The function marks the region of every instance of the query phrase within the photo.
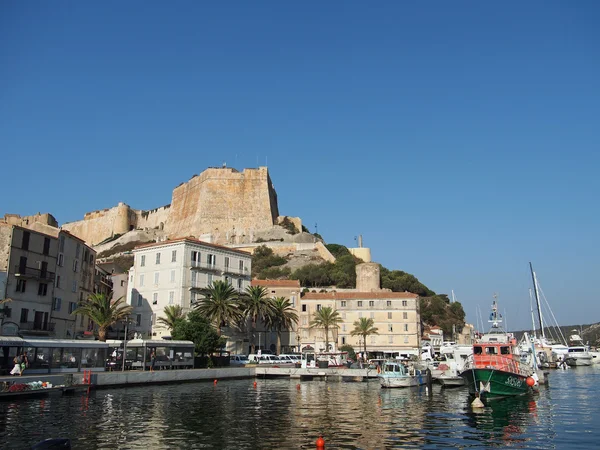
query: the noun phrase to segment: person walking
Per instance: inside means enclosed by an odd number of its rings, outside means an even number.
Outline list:
[[[22,376],[25,370],[25,369],[29,367],[28,357],[27,356],[27,352],[23,352],[23,354],[21,358],[21,367],[20,376]]]
[[[151,351],[150,360],[150,372],[152,373],[154,372],[154,368],[156,361],[156,353],[154,349]]]
[[[16,355],[13,360],[14,366],[10,373],[10,375],[14,376],[15,375],[21,375],[21,364],[22,360],[20,355]]]

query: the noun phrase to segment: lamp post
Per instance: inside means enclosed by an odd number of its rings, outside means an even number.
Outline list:
[[[122,365],[122,369],[123,373],[125,371],[126,357],[127,335],[128,329],[128,325],[130,318],[126,316],[125,322],[125,326],[123,344]]]
[[[297,331],[297,339],[296,337],[298,344],[298,352],[301,353],[301,345],[300,343],[301,339],[299,334]]]

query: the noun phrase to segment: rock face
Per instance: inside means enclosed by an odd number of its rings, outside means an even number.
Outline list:
[[[277,196],[266,166],[255,169],[244,169],[242,173],[232,168],[210,168],[177,187],[173,191],[171,204],[149,211],[136,210],[123,203],[109,209],[87,213],[83,220],[64,224],[63,228],[92,245],[96,245],[117,235],[122,235],[133,230],[160,230],[170,239],[191,236],[210,242],[221,244],[240,244],[254,242],[258,232],[268,230],[281,221],[278,210]],[[301,228],[301,221],[297,218],[290,218],[296,227]]]

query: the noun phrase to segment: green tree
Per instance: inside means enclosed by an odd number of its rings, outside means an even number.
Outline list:
[[[185,313],[183,312],[183,308],[179,305],[169,305],[164,308],[163,312],[166,317],[161,317],[156,320],[166,326],[169,330],[173,330],[174,326],[177,321],[185,318]]]
[[[101,341],[106,341],[106,332],[107,328],[119,321],[126,319],[131,314],[133,307],[126,304],[122,297],[114,301],[110,300],[112,295],[100,294],[91,294],[88,299],[82,302],[78,308],[72,313],[89,317],[98,327],[98,339]]]
[[[356,360],[356,354],[354,349],[352,345],[348,344],[345,344],[339,347],[340,351],[344,352],[348,352],[348,358],[354,361]]]
[[[264,270],[270,268],[279,266],[283,265],[288,261],[283,257],[274,255],[273,250],[265,245],[261,245],[256,248],[253,253],[252,258],[252,276],[257,277]]]
[[[323,307],[314,313],[313,319],[310,323],[310,328],[322,328],[325,333],[325,344],[326,342],[325,351],[328,352],[329,350],[329,330],[339,328],[339,323],[342,322],[342,318],[340,317],[339,312],[331,307]]]
[[[244,295],[241,299],[242,308],[244,317],[251,319],[252,335],[251,352],[253,355],[256,351],[255,338],[257,322],[259,319],[265,321],[265,319],[270,313],[272,309],[272,302],[267,296],[267,289],[262,286],[249,286],[246,290]]]
[[[351,332],[351,336],[361,336],[363,341],[363,345],[364,357],[366,358],[367,354],[366,345],[367,336],[378,334],[378,328],[374,327],[374,319],[361,317],[356,321],[354,323],[354,328]]]
[[[203,298],[194,307],[216,327],[218,335],[222,336],[222,327],[236,324],[242,319],[243,315],[238,303],[239,295],[231,285],[225,281],[217,280],[207,287],[200,290],[200,294]]]
[[[298,316],[289,299],[282,297],[277,297],[271,300],[271,308],[266,317],[266,324],[277,332],[276,354],[279,355],[281,351],[281,334],[283,330],[290,330],[293,326],[293,325],[298,323]]]
[[[186,318],[176,321],[172,330],[171,336],[175,340],[189,340],[195,343],[195,353],[200,356],[209,355],[223,348],[226,343],[226,339],[219,336],[217,331],[208,319],[202,315],[199,311],[194,310],[188,313]]]

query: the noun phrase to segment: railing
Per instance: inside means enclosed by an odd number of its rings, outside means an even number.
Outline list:
[[[20,322],[19,325],[20,330],[31,331],[45,331],[54,332],[55,328],[55,323],[51,322],[46,323],[28,322]]]
[[[15,276],[19,276],[30,277],[38,279],[41,279],[46,281],[53,282],[55,278],[55,272],[43,271],[39,269],[28,267],[24,267],[17,265],[15,267]]]
[[[473,360],[469,360],[465,365],[465,370],[472,369],[489,369],[491,368],[499,370],[517,373],[523,376],[530,376],[533,369],[526,364],[521,363],[510,356],[498,355],[474,355]]]
[[[242,269],[230,266],[211,264],[203,262],[194,261],[191,264],[192,269],[201,269],[233,274],[247,276],[249,276],[249,270],[246,266]]]

